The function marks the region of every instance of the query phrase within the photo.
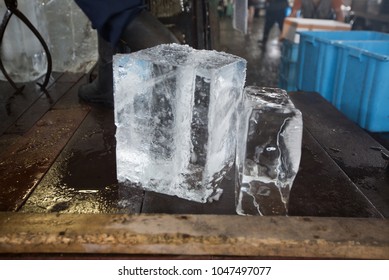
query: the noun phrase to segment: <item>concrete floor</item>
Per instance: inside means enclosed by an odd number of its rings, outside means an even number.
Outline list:
[[[262,38],[264,22],[264,17],[262,16],[254,19],[253,27],[250,34],[245,34],[232,28],[232,22],[231,18],[220,18],[220,50],[239,56],[247,60],[247,70],[246,85],[253,85],[271,87],[278,87],[278,70],[281,54],[278,39],[280,32],[278,25],[274,25],[269,35],[269,39],[266,45],[266,50],[263,50],[259,42]]]

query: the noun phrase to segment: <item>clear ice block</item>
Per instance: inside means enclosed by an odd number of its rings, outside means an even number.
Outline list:
[[[50,39],[50,49],[53,60],[53,71],[60,72],[74,72],[78,73],[82,72],[87,73],[95,63],[98,58],[97,49],[97,33],[92,27],[90,21],[79,7],[74,0],[40,0],[44,14],[50,24],[48,24],[48,32]],[[28,2],[36,2],[30,0]]]
[[[302,135],[302,116],[300,111],[296,109],[285,91],[277,88],[266,88],[250,86],[245,88],[243,99],[243,106],[239,121],[239,128],[237,144],[236,175],[236,212],[241,215],[287,215],[288,209],[289,194],[300,164]]]
[[[233,12],[233,20],[232,25],[233,23],[233,28],[244,33],[245,34],[247,34],[248,30],[248,8],[247,10],[248,5],[247,0],[241,0],[239,1],[234,1]]]
[[[28,27],[17,17],[14,14],[10,19],[5,31],[0,50],[1,59],[8,74],[14,82],[27,82],[36,80],[46,74],[47,66],[47,61],[46,54],[40,42]],[[42,6],[37,1],[23,0],[18,2],[18,8],[28,19],[39,32],[49,46],[47,28],[47,21],[43,12]],[[0,3],[0,16],[3,17],[7,9],[5,3]],[[2,72],[0,72],[0,80],[6,80]]]
[[[241,101],[246,72],[246,61],[242,58],[221,52],[193,49],[187,45],[167,44],[133,53],[114,56],[114,97],[117,149],[117,177],[119,182],[127,182],[145,189],[203,203],[217,199],[221,194],[220,183],[224,175],[233,165],[235,157],[238,107]]]

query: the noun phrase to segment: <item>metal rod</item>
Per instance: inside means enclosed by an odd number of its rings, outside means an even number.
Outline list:
[[[2,43],[5,31],[11,17],[12,17],[13,13],[11,10],[7,10],[3,18],[0,28],[0,46]],[[12,79],[8,74],[3,64],[3,62],[1,56],[0,57],[0,69],[4,76],[14,89],[18,91],[20,90],[13,80]]]

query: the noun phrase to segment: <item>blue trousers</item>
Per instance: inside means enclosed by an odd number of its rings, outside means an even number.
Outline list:
[[[266,11],[265,23],[262,42],[265,44],[268,38],[271,29],[275,23],[277,23],[281,31],[282,31],[284,19],[285,19],[286,15],[285,9],[281,9],[279,10],[274,10]]]
[[[144,5],[143,0],[75,0],[75,1],[81,9],[91,21],[92,27],[96,29],[101,37],[115,45],[117,44],[125,27],[136,17],[136,15],[144,9]]]

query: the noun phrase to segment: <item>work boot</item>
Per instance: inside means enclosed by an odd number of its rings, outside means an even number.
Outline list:
[[[78,93],[79,98],[86,102],[91,103],[97,103],[109,107],[113,108],[113,75],[112,62],[114,51],[114,49],[110,43],[106,41],[100,36],[98,36],[98,65],[97,63],[98,71],[98,76],[94,79],[92,83],[80,86]]]
[[[160,44],[179,43],[178,39],[174,36],[172,32],[165,26],[155,17],[152,14],[145,10],[144,10],[138,14],[136,18],[131,21],[122,34],[121,38],[121,42],[125,44],[130,48],[132,52],[147,48],[153,47]]]

